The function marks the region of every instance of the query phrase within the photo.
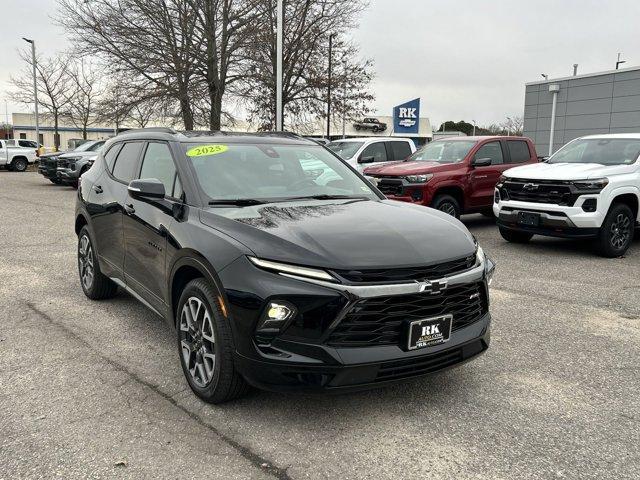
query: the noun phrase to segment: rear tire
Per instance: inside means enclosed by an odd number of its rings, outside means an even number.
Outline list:
[[[519,231],[507,229],[500,227],[499,230],[502,237],[507,241],[513,243],[526,243],[530,241],[534,234],[527,232]]]
[[[99,264],[93,243],[87,226],[84,226],[78,235],[78,264],[81,287],[88,298],[95,300],[107,299],[113,297],[117,292],[117,285],[107,277],[101,273]]]
[[[444,194],[440,194],[435,197],[431,205],[432,208],[439,210],[452,216],[456,218],[459,218],[461,214],[461,208],[460,204],[457,199],[450,195]]]
[[[241,397],[249,391],[250,387],[235,367],[233,355],[234,349],[231,328],[228,318],[223,315],[214,288],[202,277],[187,283],[178,302],[176,314],[177,322],[177,343],[180,360],[185,377],[191,389],[198,397],[207,402],[216,404],[226,402]]]
[[[56,178],[49,178],[49,180],[53,183],[57,185],[60,185],[62,183],[60,179]]]
[[[17,158],[12,161],[11,167],[12,165],[12,170],[18,172],[22,172],[26,171],[28,164],[27,160],[23,158]]]
[[[597,244],[600,255],[609,258],[614,258],[623,256],[630,246],[634,236],[635,220],[633,213],[630,207],[621,203],[612,205],[601,227],[598,235]]]

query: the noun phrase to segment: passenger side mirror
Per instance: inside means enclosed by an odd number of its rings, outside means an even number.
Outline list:
[[[538,156],[538,160],[541,162],[547,162],[550,157],[548,156]]]
[[[131,181],[128,186],[128,191],[132,198],[165,198],[165,191],[164,184],[158,180],[152,178],[150,179],[140,179]]]
[[[363,164],[374,163],[375,159],[375,157],[373,156],[369,156],[365,157],[361,157],[358,159],[358,163],[361,164]]]
[[[476,167],[480,167],[489,166],[492,164],[492,159],[488,157],[484,158],[475,158],[472,162],[472,166]]]

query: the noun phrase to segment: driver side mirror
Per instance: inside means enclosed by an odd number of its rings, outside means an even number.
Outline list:
[[[165,197],[165,188],[163,183],[156,179],[153,178],[149,179],[140,179],[131,181],[128,186],[128,191],[132,198],[141,199],[147,198],[148,199],[156,199]]]
[[[475,158],[472,162],[472,166],[475,167],[479,167],[490,166],[492,163],[492,159],[488,157],[484,157],[486,158]]]
[[[361,157],[358,159],[358,163],[361,164],[363,164],[374,163],[375,159],[375,157],[373,156],[369,156],[365,157]]]
[[[537,157],[539,161],[545,163],[543,162],[547,162],[550,157],[548,156],[539,156]]]

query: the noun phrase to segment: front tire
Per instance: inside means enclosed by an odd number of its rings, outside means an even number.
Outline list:
[[[608,258],[614,258],[623,256],[630,246],[634,235],[635,221],[631,208],[624,204],[614,204],[609,211],[600,229],[597,240],[599,254]]]
[[[513,243],[526,243],[530,241],[533,236],[532,233],[514,230],[507,229],[500,227],[499,231],[502,237],[507,241]]]
[[[209,403],[223,403],[245,395],[250,387],[234,366],[232,333],[229,322],[220,309],[215,291],[206,280],[199,278],[188,283],[182,293],[176,310],[177,326],[177,343],[180,360],[185,377],[192,391],[200,398]]]
[[[450,195],[442,194],[436,196],[433,201],[431,206],[435,209],[439,210],[452,216],[456,218],[459,218],[461,214],[461,208],[460,204],[457,199]]]
[[[88,228],[85,225],[81,230],[78,236],[78,264],[81,287],[88,298],[95,300],[107,299],[113,297],[117,292],[117,285],[107,277],[101,273],[100,268]]]

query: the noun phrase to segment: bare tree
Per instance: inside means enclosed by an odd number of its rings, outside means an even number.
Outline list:
[[[97,55],[103,58],[113,74],[123,74],[130,83],[125,87],[146,92],[148,99],[152,94],[159,98],[173,98],[179,105],[185,129],[194,129],[194,116],[190,94],[195,71],[195,63],[199,59],[192,53],[200,49],[200,45],[194,43],[202,40],[192,33],[196,27],[197,15],[192,11],[190,2],[181,0],[59,0],[59,23],[66,28],[80,53]],[[122,97],[121,102],[126,103],[127,99]]]
[[[349,96],[334,95],[332,104],[336,113],[351,111],[353,116],[365,112],[367,103],[374,97],[366,90],[372,77],[370,60],[360,60],[357,46],[346,39],[351,30],[357,27],[357,18],[367,4],[364,0],[341,2],[333,0],[290,0],[285,3],[284,42],[283,103],[286,122],[290,127],[298,116],[309,114],[319,116],[326,115],[326,92],[328,85],[328,53],[329,35],[334,34],[332,89],[336,90],[345,86]],[[255,25],[253,42],[244,50],[248,61],[243,87],[236,93],[246,102],[252,120],[266,130],[275,127],[276,0],[263,0],[265,13]]]
[[[38,103],[43,113],[51,115],[54,125],[54,145],[57,150],[60,146],[59,129],[59,121],[70,101],[69,93],[72,83],[69,73],[69,57],[61,54],[46,58],[40,57],[36,59],[36,81],[38,93]],[[10,94],[14,101],[27,105],[33,105],[33,81],[32,58],[31,53],[24,50],[18,53],[25,64],[17,77],[11,77],[10,82],[16,89]]]
[[[69,61],[68,71],[71,85],[70,89],[67,93],[68,98],[67,107],[64,113],[68,116],[71,122],[82,131],[82,136],[86,141],[88,127],[96,123],[97,119],[96,114],[99,101],[104,91],[104,87],[100,81],[102,74],[94,64],[82,58]]]
[[[503,131],[510,135],[522,135],[523,131],[524,121],[522,116],[507,116],[506,118],[500,125]]]

